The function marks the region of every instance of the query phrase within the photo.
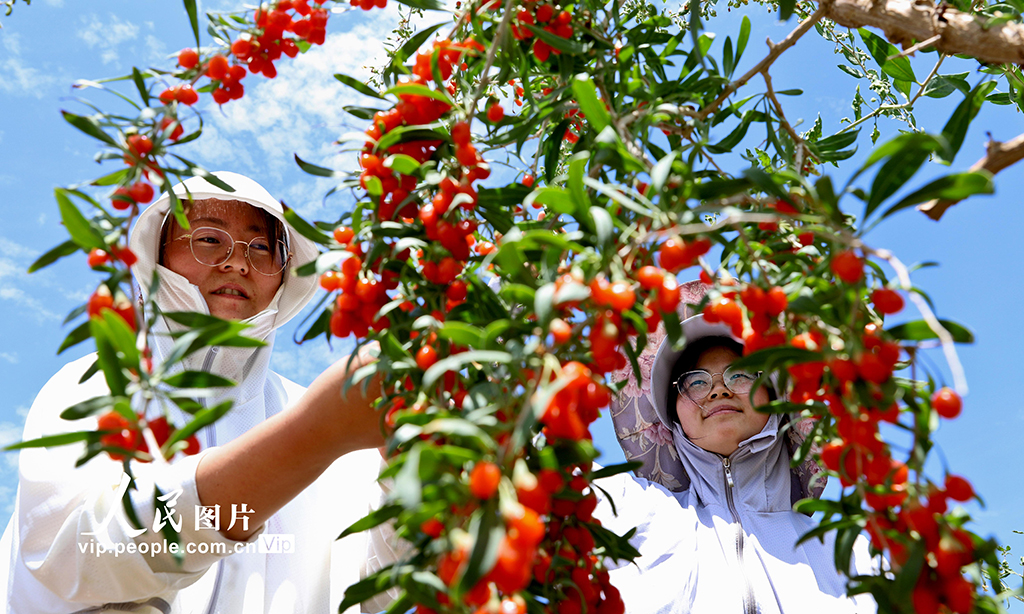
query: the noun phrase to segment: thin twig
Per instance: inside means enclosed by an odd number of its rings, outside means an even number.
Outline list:
[[[837,134],[848,131],[887,110],[899,110],[911,108],[922,95],[930,82],[937,73],[939,68],[947,56],[945,55],[940,55],[939,59],[933,67],[930,73],[922,83],[916,94],[907,102],[896,105],[882,105],[868,114],[840,130]]]
[[[494,42],[488,52],[484,67],[481,73],[481,77],[473,98],[468,110],[467,119],[471,119],[475,113],[477,104],[487,86],[490,82],[490,78],[488,74],[495,61],[498,49],[502,41],[509,26],[513,12],[514,0],[506,0],[503,16],[495,35]]]
[[[974,172],[984,170],[995,174],[1024,158],[1024,133],[1009,141],[1002,143],[989,139],[986,155],[976,162],[969,170]],[[933,200],[916,207],[931,219],[938,221],[947,209],[961,200]]]
[[[770,51],[763,59],[740,78],[728,84],[722,93],[716,100],[696,114],[695,119],[704,120],[738,89],[744,85],[752,78],[770,67],[781,54],[791,47],[811,28],[825,16],[830,2],[821,2],[817,10],[781,41],[777,44],[767,41]]]
[[[804,152],[806,148],[805,142],[785,118],[782,106],[777,98],[772,85],[772,81],[767,68],[761,73],[766,85],[767,91],[767,95],[774,106],[776,110],[780,124],[789,135],[794,142],[796,148],[795,159],[797,169],[797,173],[802,174],[804,166]]]
[[[893,56],[887,58],[887,61],[890,61],[905,57],[919,50],[929,46],[940,40],[941,40],[941,34],[938,34],[926,40],[916,44]]]
[[[908,270],[902,262],[887,250],[882,249],[874,250],[864,246],[865,250],[882,259],[887,261],[897,274],[902,289],[908,292],[909,297],[915,304],[930,329],[938,336],[945,356],[953,377],[955,389],[962,397],[968,393],[968,387],[964,371],[957,354],[952,336],[942,325],[925,300],[917,293],[913,291]]]

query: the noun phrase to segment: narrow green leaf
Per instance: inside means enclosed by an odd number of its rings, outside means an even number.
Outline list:
[[[741,23],[740,31],[737,42],[735,54],[735,60],[734,64],[738,66],[743,53],[748,42],[751,30],[751,23],[748,17],[745,14]]]
[[[558,213],[570,214],[574,214],[576,210],[576,205],[571,195],[565,189],[558,187],[546,186],[537,189],[530,193],[523,201],[523,208],[528,207],[535,203],[543,205]]]
[[[205,408],[195,413],[192,420],[182,427],[173,432],[171,436],[164,445],[162,449],[168,449],[179,441],[183,441],[197,432],[201,429],[213,423],[219,419],[231,409],[233,402],[228,400],[209,408]]]
[[[977,115],[987,96],[996,85],[995,81],[987,81],[977,85],[956,108],[944,127],[941,134],[947,139],[949,146],[948,152],[940,152],[937,157],[943,162],[952,163],[966,136],[970,124]]]
[[[596,236],[599,243],[603,245],[611,241],[613,234],[614,224],[610,214],[604,208],[594,206],[589,209],[590,216],[593,221]]]
[[[289,225],[301,235],[314,242],[323,245],[330,245],[334,243],[333,238],[322,232],[304,220],[292,209],[282,202],[282,206],[284,211],[284,216]]]
[[[671,172],[673,163],[675,161],[677,154],[675,151],[671,151],[657,162],[651,172],[651,176],[653,192],[656,194],[661,192]]]
[[[117,399],[108,395],[101,395],[76,404],[64,410],[59,416],[65,420],[76,420],[84,418],[107,409],[113,406]]]
[[[438,0],[396,0],[399,2],[413,8],[425,10],[440,10],[444,9],[444,5]]]
[[[4,447],[3,450],[8,451],[29,448],[47,447],[65,445],[80,441],[85,441],[95,434],[91,431],[81,431],[41,437],[33,440],[17,442]]]
[[[864,219],[868,218],[885,200],[891,196],[913,177],[928,158],[929,154],[926,150],[914,148],[908,148],[894,154],[878,171],[872,184],[869,198],[865,208]]]
[[[163,382],[168,385],[178,388],[207,388],[230,387],[234,386],[235,382],[226,378],[207,372],[199,371],[183,371],[163,378]]]
[[[118,355],[112,340],[112,334],[103,318],[94,317],[89,320],[89,327],[97,349],[97,360],[106,380],[108,388],[113,396],[125,396],[128,381],[123,372]]]
[[[354,89],[361,94],[378,99],[384,99],[380,94],[361,81],[347,75],[341,73],[337,73],[333,75],[338,81]]]
[[[191,28],[193,32],[197,49],[201,47],[197,8],[195,0],[184,0],[184,5],[188,14]]]
[[[787,21],[792,15],[796,4],[796,0],[780,0],[779,5],[779,17],[781,21]]]
[[[43,269],[61,258],[71,255],[79,251],[79,248],[73,240],[68,240],[55,247],[48,251],[39,258],[28,268],[27,272],[30,273]]]
[[[447,357],[432,365],[424,374],[422,382],[422,388],[428,388],[444,374],[449,371],[457,371],[472,362],[488,363],[495,362],[506,363],[512,361],[512,356],[508,352],[484,350],[472,350]]]
[[[387,168],[392,169],[404,175],[411,175],[417,172],[421,166],[419,162],[410,156],[403,154],[394,154],[387,157],[384,161],[383,165]]]
[[[867,29],[859,28],[858,33],[873,58],[884,73],[898,80],[917,82],[909,60],[906,56],[888,59],[893,56],[899,55],[899,50],[894,46]]]
[[[595,132],[600,132],[610,125],[611,119],[604,102],[599,99],[596,86],[588,74],[582,73],[573,78],[572,89],[580,108]]]
[[[572,39],[563,38],[551,33],[544,29],[531,24],[522,24],[536,36],[536,38],[543,41],[553,48],[558,50],[566,54],[575,55],[583,54],[586,50],[583,44]]]
[[[881,219],[911,206],[934,199],[959,201],[976,194],[991,194],[995,192],[991,174],[986,171],[951,174],[935,180],[907,196],[881,214]]]
[[[69,348],[74,346],[91,337],[88,320],[77,327],[68,334],[60,346],[57,353],[58,355]]]
[[[132,78],[143,101],[144,105],[148,107],[150,103],[150,97],[143,77],[139,70],[134,66],[132,69]]]
[[[484,330],[473,325],[457,321],[447,321],[437,332],[439,336],[454,342],[460,345],[472,348],[480,345],[484,334]]]
[[[54,191],[63,223],[71,238],[83,251],[88,251],[94,248],[104,249],[106,245],[103,237],[90,223],[76,206],[69,199],[65,190],[57,187]]]
[[[915,341],[938,339],[938,335],[932,330],[924,320],[917,320],[892,327],[886,331],[896,339]],[[969,344],[974,342],[973,333],[965,327],[953,321],[940,319],[939,322],[944,329],[948,331],[955,342]]]
[[[373,511],[366,516],[358,520],[343,531],[338,537],[339,540],[350,535],[371,529],[380,525],[399,516],[403,510],[403,506],[390,504]]]
[[[294,157],[297,164],[303,171],[311,175],[323,177],[336,177],[340,175],[332,170],[312,164],[301,159],[298,154],[294,154]]]
[[[120,148],[120,145],[109,135],[101,129],[98,123],[94,118],[76,115],[66,111],[61,111],[64,119],[83,132],[114,147]]]
[[[395,86],[390,88],[384,93],[387,95],[400,95],[404,94],[420,96],[434,99],[451,104],[451,100],[446,95],[424,85],[415,83],[409,83]]]
[[[746,111],[743,115],[739,125],[728,135],[716,144],[708,145],[706,149],[710,152],[718,154],[728,152],[738,145],[745,135],[750,125],[754,118],[761,114],[753,111]]]

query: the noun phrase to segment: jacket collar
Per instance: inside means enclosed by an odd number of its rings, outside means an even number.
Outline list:
[[[774,511],[788,511],[792,509],[792,476],[789,465],[788,449],[779,432],[781,419],[778,414],[773,414],[759,433],[740,443],[736,451],[728,457],[729,466],[733,481],[733,497],[737,507],[757,512]],[[725,463],[726,457],[700,448],[686,437],[678,423],[674,423],[672,428],[674,445],[690,480],[690,490],[703,506],[727,505]]]

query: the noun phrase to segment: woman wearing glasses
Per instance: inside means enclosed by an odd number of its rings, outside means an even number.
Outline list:
[[[235,190],[231,193],[195,177],[173,188],[185,205],[189,230],[176,223],[167,195],[141,213],[129,244],[139,259],[132,272],[143,293],[148,292],[155,270],[160,278],[155,302],[160,312],[193,311],[250,324],[245,335],[265,341],[264,347],[208,347],[184,358],[182,369],[211,372],[238,383],[200,400],[207,408],[230,399],[234,406],[224,418],[199,432],[201,453],[165,463],[131,463],[136,487],[127,493],[144,532],[134,527],[120,498],[127,483],[122,464],[102,454],[75,468],[82,447],[75,445],[21,452],[19,492],[12,520],[0,545],[0,601],[5,612],[60,613],[105,611],[231,613],[334,611],[343,591],[363,573],[376,536],[357,535],[335,543],[336,536],[381,498],[376,479],[382,458],[374,448],[383,444],[376,413],[357,387],[342,397],[342,383],[350,367],[347,356],[319,376],[307,390],[270,371],[275,330],[299,313],[316,291],[316,277],[295,277],[289,268],[315,259],[317,247],[285,226],[282,205],[253,180],[233,173],[215,174]],[[58,418],[65,407],[108,392],[100,374],[80,382],[96,357],[87,356],[64,367],[39,393],[27,419],[24,439],[97,427],[95,417],[71,423]],[[157,316],[149,342],[156,363],[170,352],[177,324]],[[150,420],[165,413],[179,427],[191,419],[177,407],[145,407]],[[182,562],[161,548],[170,529],[187,551]],[[366,605],[368,612],[382,609],[380,603]]]
[[[634,565],[617,568],[611,579],[620,590],[628,612],[661,613],[873,613],[877,607],[869,597],[845,598],[845,578],[835,571],[833,539],[811,539],[795,546],[798,539],[817,525],[811,518],[793,511],[793,503],[807,495],[797,475],[791,470],[791,454],[782,430],[787,419],[777,414],[760,413],[755,408],[772,400],[776,393],[768,384],[750,393],[759,375],[730,366],[742,355],[743,345],[724,325],[711,325],[698,315],[683,321],[684,350],[675,352],[667,341],[661,344],[651,369],[650,399],[662,424],[669,430],[685,475],[676,476],[687,486],[679,493],[643,479],[604,480],[602,485],[618,505],[618,516],[600,506],[596,512],[606,527],[619,531],[639,528],[632,541],[642,555]],[[858,541],[850,574],[867,573],[871,566],[864,539]]]

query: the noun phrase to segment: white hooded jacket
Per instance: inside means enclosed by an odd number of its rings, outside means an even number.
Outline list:
[[[876,612],[876,605],[870,596],[846,597],[846,577],[837,572],[834,563],[834,534],[828,534],[823,542],[812,538],[795,547],[797,540],[818,525],[814,519],[793,511],[794,498],[801,498],[799,485],[790,468],[790,451],[780,431],[782,420],[778,414],[771,415],[761,431],[741,443],[728,458],[703,449],[689,440],[678,423],[669,421],[661,396],[665,395],[675,355],[661,361],[661,350],[652,371],[651,396],[662,423],[672,432],[674,446],[689,479],[689,488],[675,493],[656,483],[622,474],[598,481],[615,505],[618,516],[613,513],[609,501],[603,497],[595,513],[605,527],[622,534],[636,526],[637,530],[630,543],[642,554],[633,565],[623,565],[611,571],[611,581],[620,591],[629,614],[863,614]],[[874,573],[866,541],[861,535],[855,544],[851,575]]]
[[[137,486],[131,496],[145,532],[137,536],[119,500],[123,476],[121,463],[101,455],[75,469],[84,444],[21,451],[18,494],[14,514],[0,544],[0,601],[6,612],[37,614],[112,611],[183,613],[334,613],[346,587],[379,566],[373,554],[380,535],[361,533],[336,542],[338,534],[380,502],[381,492],[376,482],[382,460],[375,449],[342,456],[314,483],[283,508],[246,542],[231,541],[215,530],[196,527],[196,468],[204,453],[165,464],[133,462]],[[290,408],[305,389],[269,370],[275,330],[299,313],[316,291],[316,278],[287,274],[270,307],[249,319],[246,335],[266,341],[263,348],[206,348],[186,358],[182,368],[215,373],[239,383],[206,400],[209,405],[231,397],[235,405],[224,418],[197,433],[204,450],[233,440],[263,420]],[[145,293],[155,268],[159,268],[160,284],[156,300],[162,311],[209,311],[200,291],[181,276],[157,264],[160,233],[170,202],[166,195],[140,214],[129,244],[139,259],[132,272]],[[24,439],[95,428],[97,417],[71,422],[58,418],[65,407],[108,392],[102,374],[78,383],[95,358],[92,354],[65,366],[40,391],[27,418]],[[235,189],[230,193],[196,177],[174,187],[177,195],[242,201],[265,210],[284,222],[281,205],[257,183],[238,174],[221,172],[215,175]],[[181,544],[188,548],[182,567],[166,552],[154,554],[164,543],[154,512],[155,489],[174,496]],[[288,229],[293,265],[316,258],[315,245]],[[167,321],[159,318],[150,341],[156,362],[171,348]],[[173,406],[169,411],[174,424],[183,425],[189,418]],[[222,529],[232,520],[232,510],[221,510]],[[364,604],[369,612],[381,610],[381,603]],[[236,522],[246,515],[240,508]]]

